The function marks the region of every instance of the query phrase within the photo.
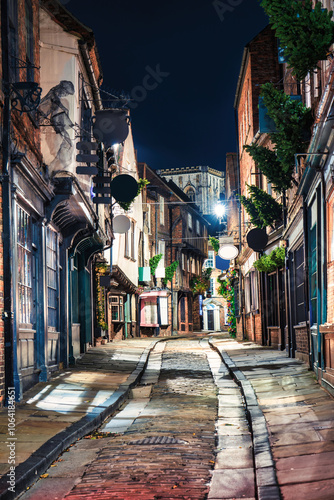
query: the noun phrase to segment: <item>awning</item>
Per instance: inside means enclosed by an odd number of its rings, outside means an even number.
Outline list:
[[[146,292],[142,293],[139,297],[141,299],[156,297],[168,297],[169,293],[168,291],[158,291],[152,290],[154,291]]]

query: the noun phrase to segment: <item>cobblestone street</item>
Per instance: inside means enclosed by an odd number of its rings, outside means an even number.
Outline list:
[[[209,488],[216,459],[216,433],[215,426],[218,416],[218,390],[210,369],[218,371],[221,366],[219,356],[211,350],[207,343],[196,340],[176,340],[158,344],[157,352],[152,354],[146,371],[140,385],[132,391],[133,399],[123,405],[123,409],[102,427],[102,432],[113,432],[106,438],[80,440],[47,471],[48,477],[41,480],[23,496],[22,500],[55,499],[65,498],[69,500],[88,499],[116,499],[120,500],[137,499],[208,499]],[[243,448],[242,443],[235,440],[235,434],[249,434],[238,389],[224,370],[221,377],[227,388],[229,403],[229,413],[233,418],[220,423],[231,429],[232,439],[231,445],[239,451]],[[250,484],[250,491],[254,497],[254,485]],[[243,449],[245,465],[249,462]],[[233,432],[236,422],[238,430]]]

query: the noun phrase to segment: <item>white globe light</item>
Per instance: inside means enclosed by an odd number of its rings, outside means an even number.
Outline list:
[[[113,220],[113,229],[114,233],[123,234],[127,232],[130,228],[130,220],[127,216],[123,215],[117,215]]]
[[[233,245],[229,244],[225,244],[227,245],[224,245],[219,248],[218,255],[224,260],[231,260],[237,257],[239,253],[239,251],[237,247]]]
[[[218,217],[223,217],[225,215],[226,211],[226,207],[224,205],[220,204],[219,204],[215,206],[215,212]]]

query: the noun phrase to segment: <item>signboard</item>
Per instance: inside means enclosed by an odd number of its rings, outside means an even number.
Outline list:
[[[201,295],[199,295],[199,315],[202,316],[203,314],[203,296]]]
[[[159,297],[159,301],[160,317],[160,324],[163,325],[167,325],[169,324],[168,319],[168,297]]]
[[[146,298],[141,300],[141,307],[140,326],[155,327],[159,326],[158,321],[157,298],[155,295],[154,297]]]

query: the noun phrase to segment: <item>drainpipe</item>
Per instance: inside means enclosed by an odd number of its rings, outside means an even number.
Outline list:
[[[304,254],[304,268],[305,298],[304,296],[306,311],[306,316],[308,319],[308,336],[307,334],[308,341],[309,363],[311,369],[313,364],[312,362],[311,341],[311,332],[310,313],[309,290],[309,276],[308,253],[308,248],[309,240],[308,236],[307,211],[307,205],[304,197],[303,206],[303,222]]]
[[[238,192],[239,197],[241,194],[240,168],[240,156],[238,136],[238,124],[237,109],[235,106],[234,111],[235,124],[236,134],[236,138],[237,160],[237,172]],[[245,340],[245,333],[244,316],[242,308],[243,308],[243,297],[242,276],[241,267],[239,264],[239,271],[238,269],[239,279],[239,314],[241,311],[242,333],[242,339]],[[241,228],[241,203],[239,198],[238,201],[239,208],[238,219],[238,232],[240,252],[241,254],[242,247],[242,243],[241,239],[242,235]]]
[[[173,337],[174,333],[174,316],[173,311],[174,307],[173,288],[173,279],[172,277],[171,284],[171,334]],[[171,259],[171,264],[173,261],[173,234],[172,213],[172,206],[169,207],[170,217],[170,229]],[[176,270],[175,273],[176,275]]]
[[[2,315],[2,319],[4,323],[5,357],[5,405],[7,402],[8,388],[15,386],[16,398],[18,400],[20,392],[19,380],[17,373],[16,359],[14,345],[13,323],[12,285],[12,234],[11,222],[12,214],[11,183],[10,148],[11,108],[10,91],[9,86],[5,83],[4,90],[3,125],[2,156],[2,173],[1,177],[2,191],[3,231],[3,272],[4,294],[4,309]],[[9,56],[8,37],[9,33],[8,10],[8,0],[2,0],[1,3],[2,60],[3,82],[8,82],[9,82]]]
[[[322,198],[323,206],[323,221],[322,225],[323,231],[323,239],[321,247],[322,249],[322,267],[321,271],[323,278],[323,282],[322,291],[323,295],[321,299],[321,317],[319,323],[325,323],[327,319],[327,232],[326,227],[327,229],[326,196],[326,185],[324,175],[324,170],[322,167],[321,172]],[[324,335],[321,335],[321,370],[325,369],[324,362]]]

